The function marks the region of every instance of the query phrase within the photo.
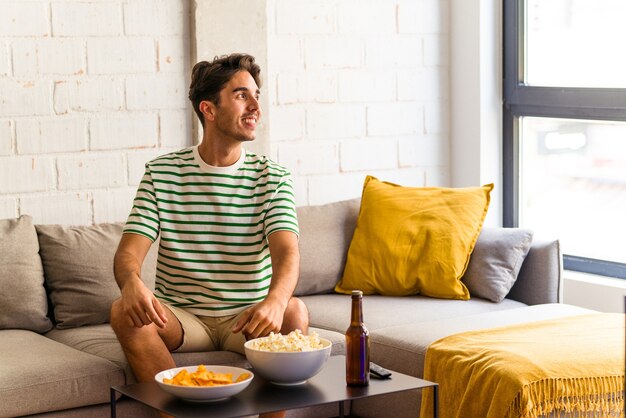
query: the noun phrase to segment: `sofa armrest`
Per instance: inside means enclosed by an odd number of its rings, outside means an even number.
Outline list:
[[[559,240],[539,240],[535,238],[532,244],[528,254],[523,263],[517,279],[507,298],[531,305],[547,303],[557,303],[562,301],[562,255]]]

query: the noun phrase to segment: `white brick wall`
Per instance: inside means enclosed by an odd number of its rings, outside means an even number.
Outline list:
[[[69,192],[60,194],[43,194],[23,197],[19,199],[20,212],[31,215],[36,222],[42,224],[61,224],[68,223],[68,219],[71,219],[73,224],[90,224],[92,220],[91,202],[92,198],[88,192]]]
[[[6,120],[1,122],[0,123],[0,155],[11,155],[13,148],[13,129],[11,121]]]
[[[94,150],[122,149],[127,148],[149,148],[156,147],[158,142],[158,114],[154,112],[126,112],[122,114],[103,115],[92,120],[90,124],[90,147]]]
[[[4,43],[0,43],[0,76],[8,75],[10,70],[9,51],[8,45]]]
[[[60,38],[50,38],[36,41],[37,55],[37,67],[35,67],[40,75],[54,75],[58,74],[71,75],[86,74],[85,43],[82,39]]]
[[[16,142],[18,154],[43,154],[86,151],[87,147],[87,122],[84,118],[70,117],[57,117],[38,120],[31,120],[21,119],[16,122]]]
[[[11,218],[17,217],[18,214],[17,209],[17,198],[0,198],[0,219]]]
[[[0,217],[31,213],[37,222],[82,223],[124,221],[147,159],[192,143],[191,121],[195,118],[187,99],[194,34],[190,33],[190,2],[183,0],[34,0],[30,1],[0,1]],[[292,169],[299,204],[324,203],[360,195],[363,179],[368,174],[406,185],[449,185],[449,0],[262,0],[265,12],[254,16],[255,25],[265,25],[266,38],[253,40],[267,45],[255,45],[248,34],[236,31],[220,41],[223,51],[197,44],[202,59],[239,50],[264,51],[258,58],[264,65],[265,128],[258,139],[276,160]],[[196,16],[220,19],[214,12],[233,13],[230,7],[210,8],[210,2],[199,2]],[[207,42],[206,27],[196,25],[201,42]],[[232,14],[222,20],[233,21]]]
[[[0,175],[0,189],[4,195],[9,194],[25,192],[42,192],[50,190],[56,185],[54,173],[54,162],[51,158],[47,157],[7,156],[9,157],[0,157],[0,170],[2,170],[2,175]]]
[[[191,43],[189,2],[181,0],[100,0],[96,1],[60,0],[4,1],[0,2],[0,218],[31,214],[37,223],[88,224],[96,222],[116,222],[125,220],[146,161],[158,155],[192,144],[191,120],[194,116],[187,99]]]
[[[269,11],[268,32],[269,75],[265,76],[272,106],[269,113],[270,140],[277,159],[291,169],[298,186],[298,204],[319,204],[360,195],[365,175],[372,174],[386,180],[413,186],[448,185],[449,157],[449,0],[267,0]]]
[[[53,36],[64,37],[105,36],[110,35],[119,35],[123,32],[122,11],[118,2],[82,2],[75,1],[71,2],[51,2],[51,16],[52,32]]]
[[[50,35],[49,6],[48,1],[36,1],[28,2],[17,0],[15,1],[7,1],[2,3],[2,13],[0,13],[0,36],[26,36],[41,37]]]

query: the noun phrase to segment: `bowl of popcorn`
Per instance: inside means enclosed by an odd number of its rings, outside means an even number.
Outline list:
[[[287,386],[303,384],[310,378],[316,375],[322,368],[330,355],[332,344],[329,340],[320,337],[314,332],[309,335],[305,335],[298,329],[286,335],[272,333],[268,336],[247,341],[244,346],[246,356],[255,373],[265,378],[274,384]]]

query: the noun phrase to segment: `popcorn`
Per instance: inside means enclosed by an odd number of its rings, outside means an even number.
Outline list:
[[[310,335],[304,335],[298,328],[285,336],[279,333],[276,334],[272,332],[269,336],[253,340],[251,344],[251,348],[262,351],[277,352],[297,352],[318,350],[324,347],[319,338],[319,336],[315,331]]]

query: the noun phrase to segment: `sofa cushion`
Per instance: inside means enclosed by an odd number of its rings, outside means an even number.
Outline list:
[[[379,294],[397,296],[420,294],[433,297],[455,299],[469,299],[470,293],[460,279],[464,273],[487,212],[493,185],[468,188],[431,188],[403,187],[368,176],[365,181],[360,211],[354,236],[350,245],[343,277],[334,290],[341,293],[348,293],[358,288],[365,294]]]
[[[57,225],[35,225],[39,238],[40,252],[57,328],[61,329],[105,323],[109,321],[110,304],[121,295],[113,274],[113,260],[122,232],[122,224],[99,224],[101,225],[68,227]],[[142,270],[142,278],[149,288],[154,289],[156,266],[157,245],[153,245],[146,258]]]
[[[79,351],[38,334],[24,330],[0,330],[0,352],[2,356],[0,367],[0,416],[19,416],[66,409],[107,402],[110,400],[110,386],[124,383],[124,373],[114,364],[102,358]]]
[[[44,332],[52,328],[52,323],[48,317],[48,305],[44,281],[43,271],[36,231],[30,216],[24,215],[19,218],[0,220],[0,294],[0,329],[6,329],[10,328],[31,330],[37,332]]]
[[[342,276],[348,249],[356,226],[360,199],[354,199],[317,206],[297,207],[297,212],[300,234],[299,242],[300,252],[300,277],[295,291],[295,295],[305,295],[332,292],[337,283]]]
[[[494,311],[502,311],[527,306],[523,303],[507,299],[497,304],[479,298],[475,298],[467,301],[432,298],[419,295],[399,297],[376,295],[370,295],[363,298],[363,313],[365,325],[372,332],[383,328],[405,324],[411,324],[425,322],[433,320],[460,317]],[[314,295],[300,297],[306,305],[310,314],[310,326],[344,333],[349,325],[351,305],[349,295],[334,294]]]
[[[379,363],[385,367],[418,377],[422,377],[425,355],[429,344],[447,336],[468,331],[487,329],[529,322],[560,318],[588,313],[593,311],[576,306],[561,304],[542,304],[498,311],[489,311],[472,315],[464,315],[442,319],[433,319],[422,322],[388,327],[371,332],[371,353],[372,361]]]
[[[512,228],[483,228],[474,249],[467,269],[461,280],[469,290],[471,295],[498,302],[503,300],[515,283],[524,260],[528,253],[532,242],[533,234],[531,230]]]
[[[46,337],[63,344],[89,354],[103,358],[111,362],[124,371],[126,383],[132,383],[136,380],[120,344],[109,324],[103,324],[67,329],[53,329],[45,334]],[[247,365],[245,357],[235,352],[223,351],[211,351],[213,352],[172,353],[177,366],[187,366],[201,364],[209,364],[232,365],[241,367]],[[330,340],[333,344],[332,355],[345,353],[345,334],[322,329],[310,328],[310,331],[315,331],[322,337]]]
[[[124,371],[126,383],[132,383],[136,380],[120,344],[114,332],[108,323],[98,325],[86,326],[68,329],[54,329],[47,333],[46,337],[83,352],[103,358],[115,364]],[[173,353],[177,366],[185,366],[203,363],[208,364],[242,364],[246,359],[238,353],[220,351],[216,352],[180,353]]]

